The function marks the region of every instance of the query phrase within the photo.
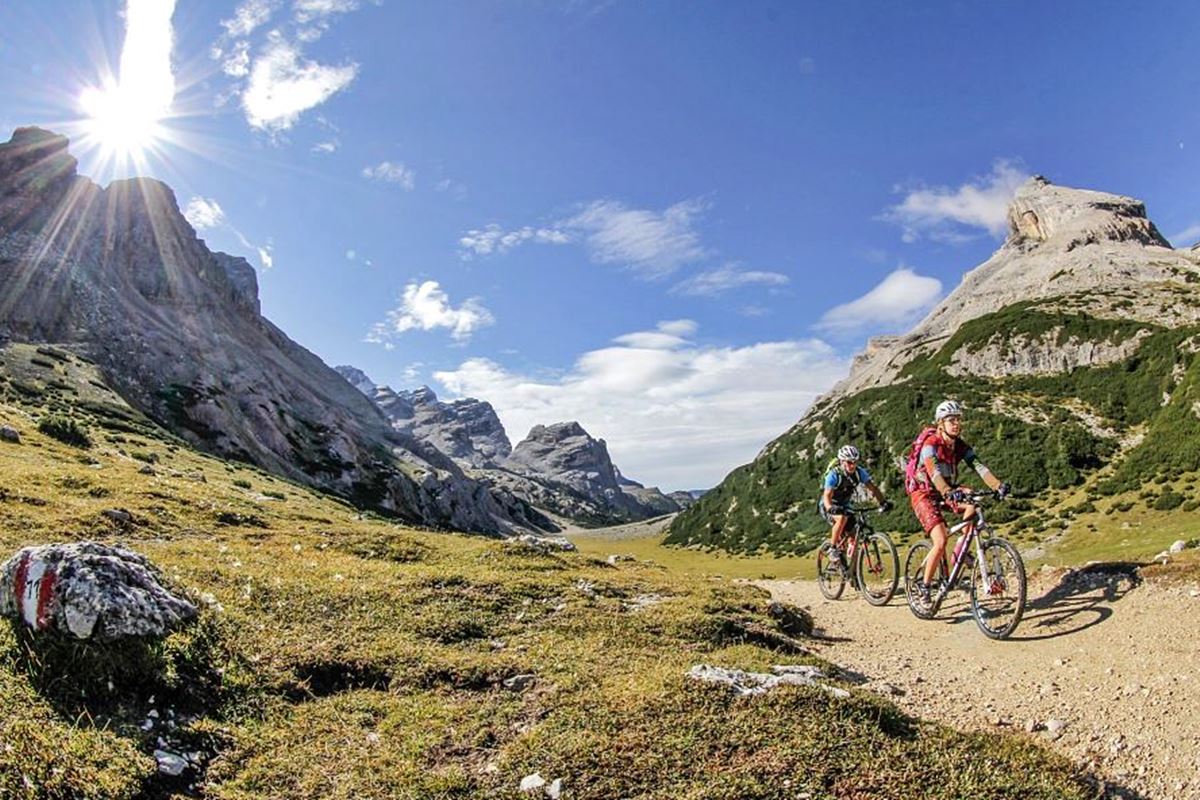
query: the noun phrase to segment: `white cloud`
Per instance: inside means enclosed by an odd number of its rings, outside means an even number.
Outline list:
[[[819,339],[764,342],[741,347],[699,346],[689,339],[697,330],[691,320],[679,320],[618,337],[614,345],[582,354],[568,372],[550,379],[517,373],[489,359],[471,358],[454,370],[435,372],[433,377],[453,394],[485,399],[493,405],[512,439],[522,439],[534,425],[577,419],[593,436],[605,439],[615,463],[629,476],[668,489],[712,487],[734,467],[752,459],[762,446],[792,425],[812,401],[845,374],[849,364]]]
[[[421,376],[425,363],[418,361],[406,365],[402,371],[401,376],[402,380],[405,385],[410,385],[416,383]]]
[[[618,201],[602,200],[593,202],[578,214],[562,223],[562,227],[583,232],[592,260],[599,263],[614,263],[629,267],[647,279],[663,277],[684,264],[703,258],[707,254],[693,225],[698,217],[708,206],[702,200],[691,200],[678,203],[661,212],[628,208]]]
[[[299,48],[288,42],[277,32],[272,32],[262,53],[253,60],[247,86],[241,100],[250,126],[274,133],[286,130],[293,126],[302,113],[318,106],[349,85],[357,75],[358,65],[351,63],[341,66],[325,66],[304,58]]]
[[[221,25],[225,28],[229,36],[236,37],[247,37],[256,29],[268,21],[278,5],[278,0],[246,0],[235,9],[232,19],[221,20]]]
[[[368,179],[381,182],[395,183],[410,191],[415,188],[415,172],[400,162],[384,161],[374,166],[364,167],[361,172],[362,176]]]
[[[881,218],[902,226],[904,242],[912,242],[924,235],[934,240],[956,243],[974,238],[973,230],[983,229],[994,236],[1002,236],[1007,228],[1007,208],[1017,188],[1029,178],[1029,174],[1015,162],[1001,159],[996,161],[989,175],[979,177],[958,187],[921,187],[909,191],[901,202],[887,210]]]
[[[690,200],[675,204],[661,212],[644,209],[630,209],[617,200],[597,200],[587,205],[577,214],[545,228],[526,227],[508,231],[493,222],[482,229],[470,230],[459,239],[460,253],[464,258],[502,253],[528,241],[559,244],[581,241],[593,262],[618,264],[633,270],[644,279],[657,279],[669,274],[682,265],[705,257],[707,253],[694,226],[697,218],[708,206],[703,200]]]
[[[326,154],[335,152],[339,148],[340,142],[336,139],[322,142],[316,144],[311,148],[312,152]]]
[[[470,230],[459,239],[460,255],[463,259],[505,252],[522,243],[529,241],[552,244],[563,244],[570,241],[569,235],[563,231],[550,228],[534,228],[527,226],[513,231],[504,231],[498,224],[492,223],[483,228]]]
[[[346,259],[352,261],[356,259],[357,255],[356,251],[353,249],[348,249],[345,254]]]
[[[1189,246],[1200,239],[1200,223],[1192,225],[1177,233],[1166,238],[1175,246],[1180,247]]]
[[[779,286],[788,284],[790,280],[788,276],[781,273],[763,271],[745,270],[734,264],[727,264],[719,268],[700,273],[675,285],[671,292],[696,296],[714,296],[736,288],[752,285]]]
[[[273,267],[273,263],[272,246],[268,244],[257,248],[260,260],[260,262],[264,269],[269,269]]]
[[[248,76],[250,71],[249,66],[250,62],[249,45],[248,41],[239,41],[234,44],[231,52],[227,53],[217,52],[216,57],[221,59],[223,72],[232,77],[242,78]]]
[[[387,345],[393,336],[412,330],[430,331],[439,328],[445,328],[456,341],[465,342],[479,329],[494,324],[494,318],[489,310],[482,306],[478,298],[471,298],[465,301],[457,308],[453,307],[448,296],[436,281],[427,281],[420,283],[412,282],[406,286],[399,307],[388,312],[386,320],[373,325],[365,341]]]
[[[194,195],[189,201],[183,212],[183,216],[196,231],[212,228],[224,222],[224,212],[216,200],[206,198]]]
[[[899,267],[863,296],[845,304],[837,306],[825,313],[815,327],[827,333],[847,334],[874,328],[898,328],[912,323],[940,299],[943,286],[938,279],[919,275],[909,268]]]
[[[360,4],[357,0],[295,0],[293,8],[296,21],[304,24],[338,13],[346,13],[356,10]]]

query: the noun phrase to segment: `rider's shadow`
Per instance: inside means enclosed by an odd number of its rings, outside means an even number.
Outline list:
[[[1142,565],[1131,562],[1105,562],[1090,565],[1064,573],[1053,586],[1037,597],[1028,601],[1019,628],[1009,639],[1017,641],[1037,641],[1073,634],[1100,623],[1112,615],[1111,604],[1122,598],[1128,591],[1142,582],[1137,569]],[[964,624],[973,621],[969,598],[952,594],[943,608],[947,613],[948,624]]]
[[[1109,618],[1114,611],[1110,606],[1142,582],[1138,572],[1139,564],[1130,562],[1105,562],[1086,566],[1066,573],[1060,577],[1057,583],[1042,595],[1028,602],[1021,626],[1011,638],[1015,640],[1035,641],[1073,634],[1098,624]]]

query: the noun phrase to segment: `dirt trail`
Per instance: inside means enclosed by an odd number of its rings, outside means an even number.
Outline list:
[[[841,601],[825,601],[813,581],[759,581],[779,599],[809,608],[826,639],[819,652],[828,659],[859,675],[867,687],[880,690],[908,712],[965,730],[1010,730],[1041,739],[1110,783],[1107,797],[1200,799],[1200,588],[1193,582],[1174,585],[1139,579],[1136,573],[1111,566],[1077,571],[1032,574],[1026,616],[1010,641],[994,642],[985,638],[974,623],[964,592],[952,593],[934,621],[920,621],[907,610],[901,591],[888,607],[873,608],[848,588]]]

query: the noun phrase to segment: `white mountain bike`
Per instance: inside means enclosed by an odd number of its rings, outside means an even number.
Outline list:
[[[1026,574],[1020,554],[1011,543],[994,535],[985,520],[981,500],[994,496],[995,492],[976,492],[966,500],[976,507],[975,517],[951,527],[946,541],[970,526],[971,530],[957,546],[949,573],[944,557],[937,568],[938,582],[930,586],[930,599],[925,603],[916,587],[924,579],[926,563],[932,552],[932,541],[925,539],[910,546],[905,563],[905,582],[908,604],[913,614],[922,619],[932,619],[951,590],[959,587],[969,591],[972,613],[981,631],[991,639],[1006,639],[1013,633],[1021,619],[1026,601]],[[960,587],[960,580],[969,572],[969,582]]]

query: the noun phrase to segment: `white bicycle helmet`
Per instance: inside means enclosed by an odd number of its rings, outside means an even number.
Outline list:
[[[956,400],[946,400],[937,406],[935,414],[935,423],[940,421],[948,417],[961,417],[963,412],[962,406]]]
[[[857,462],[860,457],[860,452],[854,445],[844,445],[837,451],[837,458],[841,461],[850,461]]]

